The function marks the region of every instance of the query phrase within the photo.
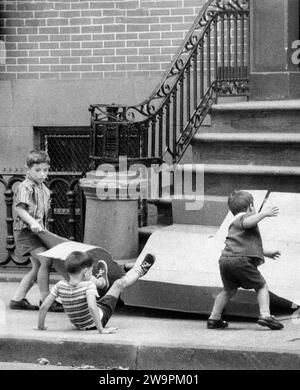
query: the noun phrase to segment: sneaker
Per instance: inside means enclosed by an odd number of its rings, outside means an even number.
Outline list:
[[[145,257],[140,266],[141,276],[143,276],[147,273],[154,263],[155,261],[155,256],[152,256],[154,255],[148,253]]]
[[[224,329],[228,327],[228,322],[221,320],[223,319],[216,320],[212,319],[208,319],[207,324],[207,328],[210,329]]]
[[[105,280],[106,284],[105,288],[107,288],[109,287],[108,272],[108,268],[106,262],[102,260],[99,260],[96,266],[96,271],[95,276],[98,280],[100,277],[103,278]]]
[[[11,300],[9,304],[10,309],[15,310],[39,310],[39,307],[35,305],[30,304],[27,299],[24,298],[20,301]]]
[[[273,330],[279,330],[283,328],[285,326],[281,323],[273,316],[264,317],[260,316],[258,320],[258,324],[262,326],[268,327]]]

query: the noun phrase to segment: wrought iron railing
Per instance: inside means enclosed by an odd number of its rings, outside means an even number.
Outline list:
[[[69,239],[79,241],[83,241],[85,210],[85,206],[82,191],[79,186],[79,180],[82,176],[82,173],[68,172],[50,172],[47,182],[47,186],[51,191],[51,206],[48,216],[48,220],[49,230]],[[5,202],[1,204],[1,212],[5,215],[6,227],[3,223],[1,234],[4,243],[0,247],[0,266],[25,266],[29,263],[28,259],[21,258],[16,251],[13,226],[14,217],[13,214],[13,198],[16,184],[24,179],[24,173],[21,169],[17,170],[9,169],[2,169],[0,172],[0,182],[2,186]]]
[[[50,172],[46,183],[51,192],[51,205],[47,219],[49,230],[63,237],[73,240],[83,242],[84,237],[85,219],[85,200],[83,192],[79,185],[79,180],[85,175],[80,172]],[[0,267],[25,267],[30,263],[29,259],[22,258],[18,253],[15,243],[14,230],[13,199],[16,185],[24,179],[24,171],[21,169],[0,169],[0,181],[2,189],[0,185],[0,193],[3,193],[4,201],[0,203],[0,214],[4,223],[0,226]],[[139,207],[138,222],[139,226],[145,226],[147,219],[147,208],[144,199],[139,200]]]
[[[171,159],[173,164],[179,162],[188,146],[193,136],[197,132],[218,96],[226,96],[249,95],[249,0],[209,0],[204,6],[195,21],[178,53],[175,57],[168,72],[164,76],[161,83],[148,99],[137,105],[132,106],[109,104],[95,104],[90,106],[91,118],[91,142],[90,149],[91,153],[92,169],[96,168],[99,163],[108,161],[116,162],[120,155],[126,155],[129,160],[160,161]]]

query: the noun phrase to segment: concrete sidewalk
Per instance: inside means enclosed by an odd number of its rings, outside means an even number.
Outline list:
[[[65,366],[91,365],[98,368],[158,369],[174,370],[229,369],[300,369],[300,320],[292,320],[291,315],[281,316],[285,328],[281,331],[273,331],[259,326],[253,321],[230,319],[230,327],[225,330],[207,330],[206,325],[206,317],[195,315],[120,306],[110,320],[109,325],[118,327],[118,333],[109,335],[99,335],[97,331],[81,332],[75,329],[69,322],[64,313],[48,313],[46,324],[48,328],[45,332],[36,330],[37,322],[37,312],[15,311],[9,309],[8,304],[17,286],[13,279],[2,277],[0,284],[0,362],[14,362],[37,363],[37,359],[47,358],[52,365],[59,363]],[[37,287],[34,286],[28,297],[31,302],[37,304],[39,297]]]

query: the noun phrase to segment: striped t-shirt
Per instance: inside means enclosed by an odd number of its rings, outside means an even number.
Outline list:
[[[92,295],[96,297],[99,297],[95,284],[91,281],[84,281],[79,283],[75,286],[70,286],[65,280],[61,280],[52,288],[51,293],[55,298],[60,298],[65,312],[68,316],[72,324],[76,326],[80,330],[84,330],[95,326],[93,319],[88,306],[87,297],[88,295]],[[101,309],[99,308],[100,319],[102,319],[103,313]]]

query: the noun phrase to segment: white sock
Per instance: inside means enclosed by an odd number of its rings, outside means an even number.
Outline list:
[[[209,318],[209,319],[214,320],[220,320],[221,318],[221,314],[218,314],[212,313]]]
[[[268,310],[261,310],[260,312],[260,316],[263,317],[270,317],[270,311]]]

